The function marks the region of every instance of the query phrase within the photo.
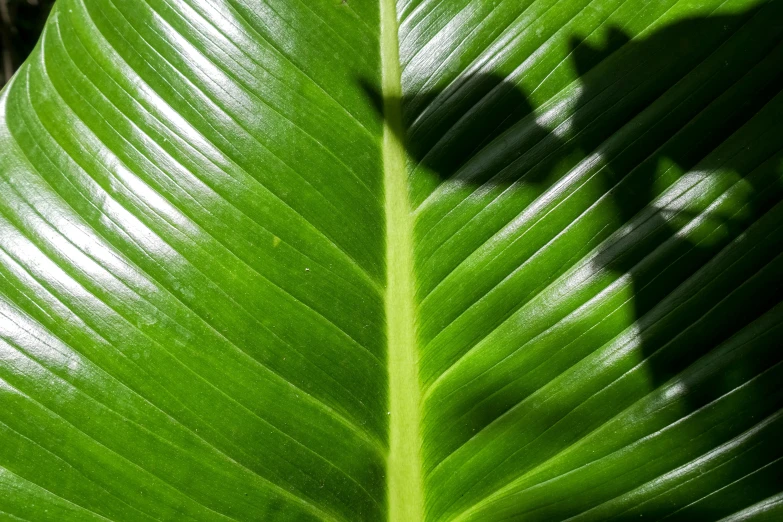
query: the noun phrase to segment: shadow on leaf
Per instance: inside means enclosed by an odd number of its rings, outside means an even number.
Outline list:
[[[573,245],[588,276],[568,280],[581,288],[602,280],[586,302],[626,290],[627,298],[616,297],[631,319],[590,345],[589,327],[574,330],[566,348],[575,352],[572,359],[553,352],[561,363],[547,375],[544,358],[537,372],[505,377],[506,389],[488,395],[485,389],[461,388],[461,407],[437,398],[444,412],[431,423],[456,415],[454,444],[424,462],[428,474],[455,472],[444,464],[483,433],[503,423],[561,372],[608,345],[618,353],[634,348],[639,360],[601,385],[600,392],[616,387],[616,407],[599,411],[570,403],[538,415],[541,434],[559,423],[565,433],[559,446],[538,441],[520,442],[520,458],[486,463],[493,470],[458,504],[439,508],[446,513],[463,512],[473,499],[497,493],[573,445],[639,405],[642,399],[677,409],[677,417],[661,417],[659,430],[681,417],[703,418],[689,438],[703,437],[712,406],[732,393],[741,395],[747,406],[734,421],[745,429],[781,408],[783,397],[770,373],[780,376],[782,331],[778,328],[783,279],[779,258],[783,247],[782,173],[783,89],[783,3],[773,3],[741,13],[683,20],[633,38],[618,27],[610,27],[599,44],[574,36],[568,40],[570,64],[579,78],[551,100],[535,108],[515,78],[496,74],[461,75],[444,88],[386,100],[367,83],[363,86],[380,113],[399,109],[403,121],[391,125],[408,152],[412,203],[418,215],[451,191],[459,191],[442,215],[471,197],[485,206],[506,200],[512,220],[527,212],[542,220],[562,202],[576,208],[566,225],[582,220],[593,225],[583,244]],[[550,520],[573,515],[579,500],[534,508],[532,500],[525,519]],[[687,519],[719,517],[721,510],[699,503],[684,510]],[[731,430],[716,429],[704,446],[704,452],[725,441]],[[723,510],[739,509],[761,498],[746,493]],[[461,358],[443,364],[436,375],[423,377],[426,389]],[[646,372],[647,389],[633,388],[641,368]],[[425,271],[435,253],[417,260],[418,271]],[[442,276],[419,294],[422,301],[443,280]],[[652,508],[627,516],[663,515]],[[549,286],[565,274],[553,271]],[[547,237],[556,242],[562,226]],[[783,489],[779,476],[771,489]],[[520,379],[539,383],[525,388]],[[513,233],[507,218],[503,230]],[[584,347],[573,345],[584,335]]]

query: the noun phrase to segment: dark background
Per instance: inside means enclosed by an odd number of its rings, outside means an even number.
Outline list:
[[[53,4],[55,0],[0,0],[0,56],[2,57],[0,67],[0,86],[4,85],[10,78],[13,73],[24,60],[34,47]]]

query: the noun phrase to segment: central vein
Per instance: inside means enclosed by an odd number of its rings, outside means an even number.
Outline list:
[[[400,139],[402,127],[400,102],[401,88],[398,42],[398,26],[394,0],[381,0],[381,25],[384,113],[385,122],[383,144],[387,254],[387,276],[386,307],[388,347],[388,363],[390,394],[390,447],[387,465],[387,481],[390,522],[419,522],[423,520],[424,508],[421,471],[420,404],[420,389],[418,375],[418,358],[415,329],[415,303],[412,256],[412,220],[407,189],[404,146]]]

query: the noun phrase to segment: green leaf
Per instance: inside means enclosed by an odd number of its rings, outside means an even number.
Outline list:
[[[776,520],[783,516],[783,109],[783,2],[738,0],[141,0],[58,0],[37,47],[0,96],[0,518],[11,520],[388,520],[392,522],[492,520]]]

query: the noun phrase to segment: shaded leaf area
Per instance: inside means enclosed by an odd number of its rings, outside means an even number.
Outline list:
[[[423,444],[428,517],[433,520],[670,520],[716,520],[742,511],[780,513],[775,497],[783,490],[781,432],[783,252],[783,3],[750,6],[738,1],[701,6],[686,2],[493,2],[413,2],[402,7],[403,110],[416,229],[416,265],[424,408]]]

